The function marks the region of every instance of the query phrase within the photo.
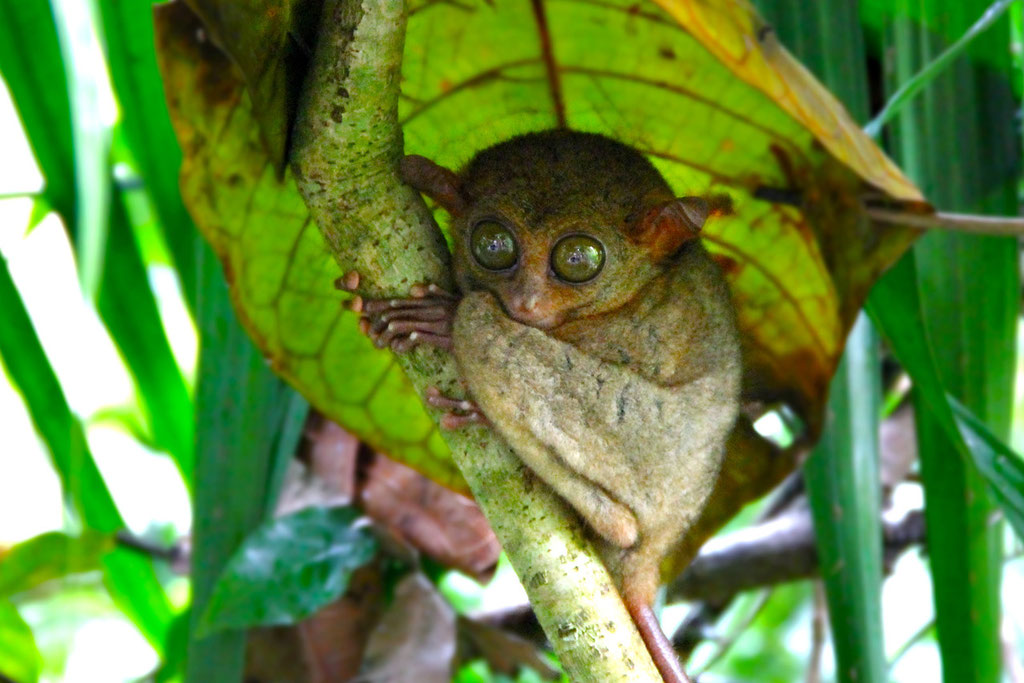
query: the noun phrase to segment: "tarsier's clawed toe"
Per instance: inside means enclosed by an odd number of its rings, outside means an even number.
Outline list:
[[[426,402],[432,407],[446,411],[440,421],[441,428],[452,430],[460,429],[472,425],[489,425],[487,418],[475,403],[466,399],[456,399],[446,396],[436,387],[428,387],[425,396]]]
[[[348,309],[361,315],[359,327],[379,348],[390,348],[398,353],[406,352],[419,345],[429,345],[447,350],[451,350],[451,325],[458,297],[436,285],[424,283],[410,287],[410,298],[368,299],[355,295],[347,304]],[[359,287],[361,278],[358,272],[351,271],[335,281],[335,287],[348,291],[354,291]]]

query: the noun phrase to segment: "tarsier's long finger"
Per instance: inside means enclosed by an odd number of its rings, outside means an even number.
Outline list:
[[[486,425],[490,423],[482,413],[471,413],[465,414],[445,413],[441,418],[439,423],[442,428],[448,430],[456,430],[464,428],[471,425]]]
[[[364,306],[365,314],[374,315],[395,310],[412,310],[437,307],[444,304],[436,298],[392,298],[390,299],[377,299],[365,301]]]
[[[436,387],[431,386],[426,389],[425,394],[426,403],[433,407],[444,410],[457,410],[465,412],[479,412],[479,408],[473,401],[466,399],[455,399],[445,395]]]
[[[410,338],[413,334],[422,333],[437,336],[448,336],[451,327],[447,321],[411,321],[401,320],[391,322],[379,329],[375,325],[371,325],[370,335],[377,345],[382,348],[391,345],[392,341],[401,338]]]
[[[451,310],[444,306],[439,305],[430,308],[412,309],[401,309],[390,311],[376,315],[369,314],[371,321],[370,331],[378,335],[391,326],[406,322],[422,323],[425,330],[430,324],[439,321],[451,321]],[[435,330],[427,329],[433,332],[442,333]],[[448,329],[442,332],[447,333]]]
[[[425,283],[420,283],[413,285],[410,289],[410,300],[414,301],[430,296],[454,300],[458,299],[453,294],[433,284]],[[355,291],[359,286],[361,282],[361,276],[358,271],[352,270],[339,277],[334,280],[334,285],[336,289],[347,291]],[[402,301],[402,299],[383,299],[382,301],[388,302],[395,301]]]
[[[425,332],[417,331],[411,333],[406,337],[399,337],[391,342],[391,347],[395,352],[404,353],[420,345],[426,345],[438,347],[444,350],[451,351],[452,345],[451,337],[447,335],[437,335]]]
[[[440,425],[443,429],[454,430],[475,424],[488,425],[489,421],[476,404],[470,400],[462,399],[454,399],[444,395],[435,387],[428,387],[425,397],[427,403],[433,407],[448,411],[441,418]]]

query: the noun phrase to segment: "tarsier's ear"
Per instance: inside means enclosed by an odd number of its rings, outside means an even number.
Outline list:
[[[437,164],[423,156],[415,155],[407,155],[400,161],[400,175],[405,182],[435,201],[452,215],[459,215],[466,209],[466,201],[461,192],[461,184],[457,175],[452,171]]]
[[[639,219],[632,236],[635,241],[647,248],[655,262],[661,261],[675,253],[686,243],[697,238],[711,210],[704,199],[697,197],[682,197],[659,202],[648,206]]]

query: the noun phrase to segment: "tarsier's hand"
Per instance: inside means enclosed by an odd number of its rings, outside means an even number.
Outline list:
[[[453,320],[459,297],[434,284],[425,284],[411,286],[409,298],[366,299],[356,294],[348,304],[349,309],[360,314],[360,330],[370,338],[378,348],[389,348],[398,353],[404,353],[419,345],[430,345],[450,351],[452,347],[451,333]],[[488,424],[487,419],[474,402],[466,399],[457,399],[446,396],[437,387],[429,387],[426,391],[425,400],[429,406],[445,411],[439,424],[446,429],[457,429],[474,424]],[[352,271],[335,281],[339,289],[354,292],[359,286],[361,277],[358,272]]]
[[[406,298],[366,299],[356,294],[347,305],[351,310],[361,315],[360,328],[363,333],[368,335],[378,348],[390,348],[394,351],[404,353],[419,345],[425,344],[451,351],[451,332],[453,319],[459,297],[433,284],[417,284],[410,288],[410,296]],[[355,270],[336,280],[336,287],[349,291],[354,291],[359,288],[360,276]]]

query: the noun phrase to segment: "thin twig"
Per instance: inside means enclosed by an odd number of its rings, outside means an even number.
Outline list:
[[[945,230],[976,234],[1012,236],[1024,235],[1024,218],[951,213],[916,213],[905,211],[871,207],[865,209],[868,216],[877,221],[910,227]]]

